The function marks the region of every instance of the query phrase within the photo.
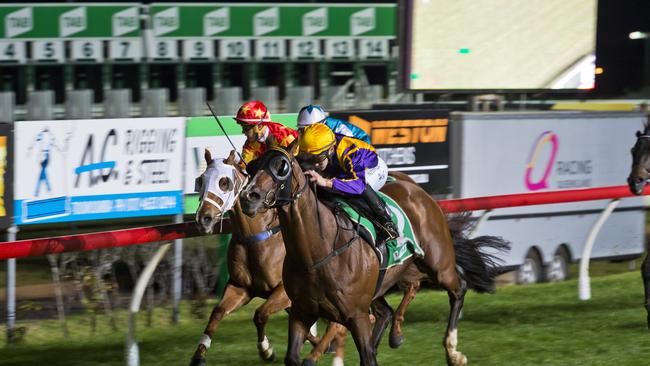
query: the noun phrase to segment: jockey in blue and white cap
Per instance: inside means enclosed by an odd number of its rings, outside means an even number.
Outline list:
[[[362,129],[347,121],[336,119],[328,116],[322,107],[318,105],[307,105],[300,110],[298,114],[298,126],[299,130],[316,123],[323,123],[329,127],[335,134],[351,137],[361,140],[369,144],[371,144],[370,136]]]

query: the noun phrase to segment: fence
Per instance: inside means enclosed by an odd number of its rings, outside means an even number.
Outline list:
[[[478,224],[487,219],[487,215],[492,209],[509,207],[606,199],[610,201],[588,235],[580,264],[579,297],[584,300],[590,298],[588,267],[592,247],[599,230],[620,199],[632,196],[627,186],[612,186],[605,187],[495,196],[444,200],[437,202],[446,213],[481,210],[486,210]],[[12,259],[75,251],[85,251],[179,239],[201,235],[192,221],[182,223],[122,230],[8,242],[0,244],[0,259]],[[138,364],[138,353],[132,326],[135,314],[139,308],[139,300],[143,292],[141,288],[138,295],[134,294],[131,305],[131,312],[127,354],[127,364]],[[138,281],[138,287],[144,286],[156,265],[169,248],[169,244],[160,249],[151,260],[148,271]],[[225,220],[222,233],[230,233],[230,222]],[[650,194],[650,186],[644,190],[643,195]]]

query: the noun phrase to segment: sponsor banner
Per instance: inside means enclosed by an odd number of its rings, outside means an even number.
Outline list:
[[[281,3],[257,4],[185,4],[179,5],[164,3],[153,3],[149,9],[154,36],[179,38],[198,37],[374,37],[396,38],[396,26],[397,8],[395,4],[285,4]]]
[[[330,112],[331,117],[347,120],[365,130],[371,137],[372,142],[378,153],[386,162],[390,171],[400,171],[407,174],[429,192],[434,193],[444,194],[449,192],[449,131],[448,127],[449,111],[443,110],[374,110],[372,111],[360,111]]]
[[[176,214],[182,212],[182,187],[184,127],[184,118],[141,118],[137,119],[121,119],[17,122],[15,126],[15,159],[17,168],[15,175],[14,213],[17,224],[29,224]]]
[[[0,39],[78,38],[108,38],[139,37],[141,33],[140,28],[140,4],[134,3],[105,4],[39,4],[31,6],[24,4],[12,4],[0,5]]]
[[[205,149],[209,149],[213,158],[226,158],[233,149],[224,133],[213,117],[193,117],[187,119],[187,128],[185,150],[185,164],[186,170],[184,186],[185,200],[185,213],[194,213],[198,206],[198,196],[194,191],[195,178],[202,174],[206,167],[204,156]],[[220,116],[219,118],[226,132],[240,153],[246,138],[232,116]],[[297,114],[272,114],[272,120],[293,128],[297,128]]]
[[[11,124],[0,123],[0,128],[0,228],[4,229],[12,225],[12,220],[13,212],[12,207],[13,181],[12,177],[14,164],[13,163],[13,130]]]

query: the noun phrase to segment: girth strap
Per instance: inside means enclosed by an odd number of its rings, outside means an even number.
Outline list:
[[[264,241],[268,239],[280,231],[280,227],[281,226],[277,225],[265,231],[246,237],[240,240],[240,242],[244,244],[249,245]]]

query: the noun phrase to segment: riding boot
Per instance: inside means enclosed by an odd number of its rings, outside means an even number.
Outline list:
[[[376,217],[381,221],[380,224],[381,228],[385,231],[387,236],[386,241],[396,239],[399,235],[397,228],[392,219],[389,211],[384,202],[370,185],[366,185],[365,189],[362,194],[363,197]]]

